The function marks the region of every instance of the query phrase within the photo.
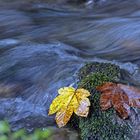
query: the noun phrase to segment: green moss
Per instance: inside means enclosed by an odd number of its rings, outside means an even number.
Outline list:
[[[120,73],[121,71],[119,67],[120,66],[117,66],[113,64],[107,63],[102,63],[94,62],[92,63],[87,63],[85,66],[80,69],[78,75],[80,80],[84,78],[88,75],[92,73],[94,73],[98,72],[98,73],[107,75],[110,79],[118,81],[120,79],[121,75]]]
[[[122,125],[117,123],[117,120],[114,120],[116,116],[114,109],[110,109],[106,111],[102,111],[100,110],[99,101],[100,95],[99,93],[95,93],[93,97],[92,104],[90,111],[91,111],[88,117],[89,118],[80,118],[79,123],[79,127],[82,140],[94,140],[92,139],[99,140],[125,140],[129,138],[130,128],[128,124],[127,126],[127,123]]]
[[[52,130],[51,129],[47,129],[41,130],[42,129],[37,129],[33,132],[31,134],[27,133],[24,129],[21,129],[15,132],[12,131],[9,124],[5,121],[0,121],[0,140],[47,140],[45,139],[49,140],[53,140],[51,139],[50,138],[52,134]]]
[[[80,79],[82,80],[78,83],[78,87],[82,87],[88,89],[90,92],[95,89],[95,87],[104,83],[105,82],[107,82],[113,80],[106,75],[102,73],[97,72],[95,73],[91,73],[88,75],[84,77],[86,78]]]
[[[123,123],[122,124],[118,122],[118,118],[117,118],[115,110],[112,108],[106,111],[101,111],[99,104],[100,94],[100,93],[96,91],[95,87],[104,83],[104,82],[117,81],[121,79],[121,76],[119,67],[115,65],[103,63],[92,63],[86,65],[80,70],[79,75],[80,82],[78,83],[79,87],[82,87],[90,91],[91,92],[91,96],[90,98],[91,104],[90,113],[88,117],[89,118],[80,118],[79,121],[79,129],[81,137],[84,140],[125,140],[129,139],[130,129],[129,124],[128,126],[127,121],[123,121]]]

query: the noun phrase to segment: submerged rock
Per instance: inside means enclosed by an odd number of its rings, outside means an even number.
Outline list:
[[[138,113],[139,109],[132,109],[131,112],[131,116],[126,120],[119,118],[116,112],[113,108],[109,109],[106,111],[101,111],[99,103],[100,94],[102,94],[100,92],[96,91],[95,87],[104,83],[105,82],[118,82],[120,83],[122,81],[127,83],[129,81],[124,81],[122,74],[125,70],[121,70],[118,66],[112,64],[102,63],[98,63],[94,62],[94,63],[87,64],[79,70],[79,87],[83,87],[91,92],[91,98],[90,96],[91,105],[90,112],[87,118],[76,118],[75,124],[73,126],[77,129],[79,130],[80,134],[82,140],[133,140],[139,140],[140,136],[138,136],[140,133],[139,124],[140,126],[140,121],[138,120],[138,116],[140,113]],[[74,121],[71,122],[74,123]]]
[[[20,91],[21,93],[22,87],[20,85],[16,84],[12,84],[0,83],[0,98],[4,98],[15,97],[15,96],[19,95]]]

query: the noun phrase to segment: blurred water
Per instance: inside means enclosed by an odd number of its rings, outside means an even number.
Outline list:
[[[13,2],[1,0],[0,3],[0,77],[0,84],[1,88],[0,95],[1,99],[0,100],[0,118],[7,118],[12,125],[13,129],[17,129],[23,127],[30,129],[37,127],[45,127],[54,125],[54,118],[47,115],[49,106],[54,97],[57,95],[57,91],[60,87],[67,86],[73,83],[76,83],[76,74],[78,70],[85,62],[94,61],[112,62],[119,65],[124,69],[128,70],[136,81],[140,80],[139,72],[140,56],[140,9],[140,1],[136,0],[132,1],[128,0],[120,1],[120,0],[113,2],[110,0],[99,3],[99,5],[94,3],[93,7],[83,4],[67,3],[63,1],[52,1],[44,2],[46,1],[27,0],[23,2],[17,0],[11,1]]]

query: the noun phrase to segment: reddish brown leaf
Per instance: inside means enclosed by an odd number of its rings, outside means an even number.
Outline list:
[[[102,110],[106,110],[112,107],[118,112],[120,116],[124,119],[128,118],[128,117],[130,113],[130,107],[136,107],[140,108],[140,89],[138,89],[134,87],[121,84],[118,84],[109,82],[97,87],[97,91],[98,89],[101,93],[102,92],[100,99],[100,105]]]

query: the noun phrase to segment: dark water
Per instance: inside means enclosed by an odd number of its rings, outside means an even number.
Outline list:
[[[26,0],[23,2],[16,0],[8,1],[1,0],[0,3],[0,77],[0,97],[1,95],[0,104],[0,117],[1,119],[6,117],[12,125],[13,129],[16,129],[24,127],[31,129],[37,127],[54,126],[54,118],[47,115],[49,106],[54,97],[57,95],[57,90],[61,87],[76,83],[76,74],[78,70],[85,62],[94,61],[110,61],[119,65],[130,72],[135,80],[136,81],[140,80],[139,74],[140,56],[140,0],[118,0],[114,2],[110,0],[97,3],[93,5],[72,3],[66,3],[58,0],[49,2],[41,1],[36,1]]]

